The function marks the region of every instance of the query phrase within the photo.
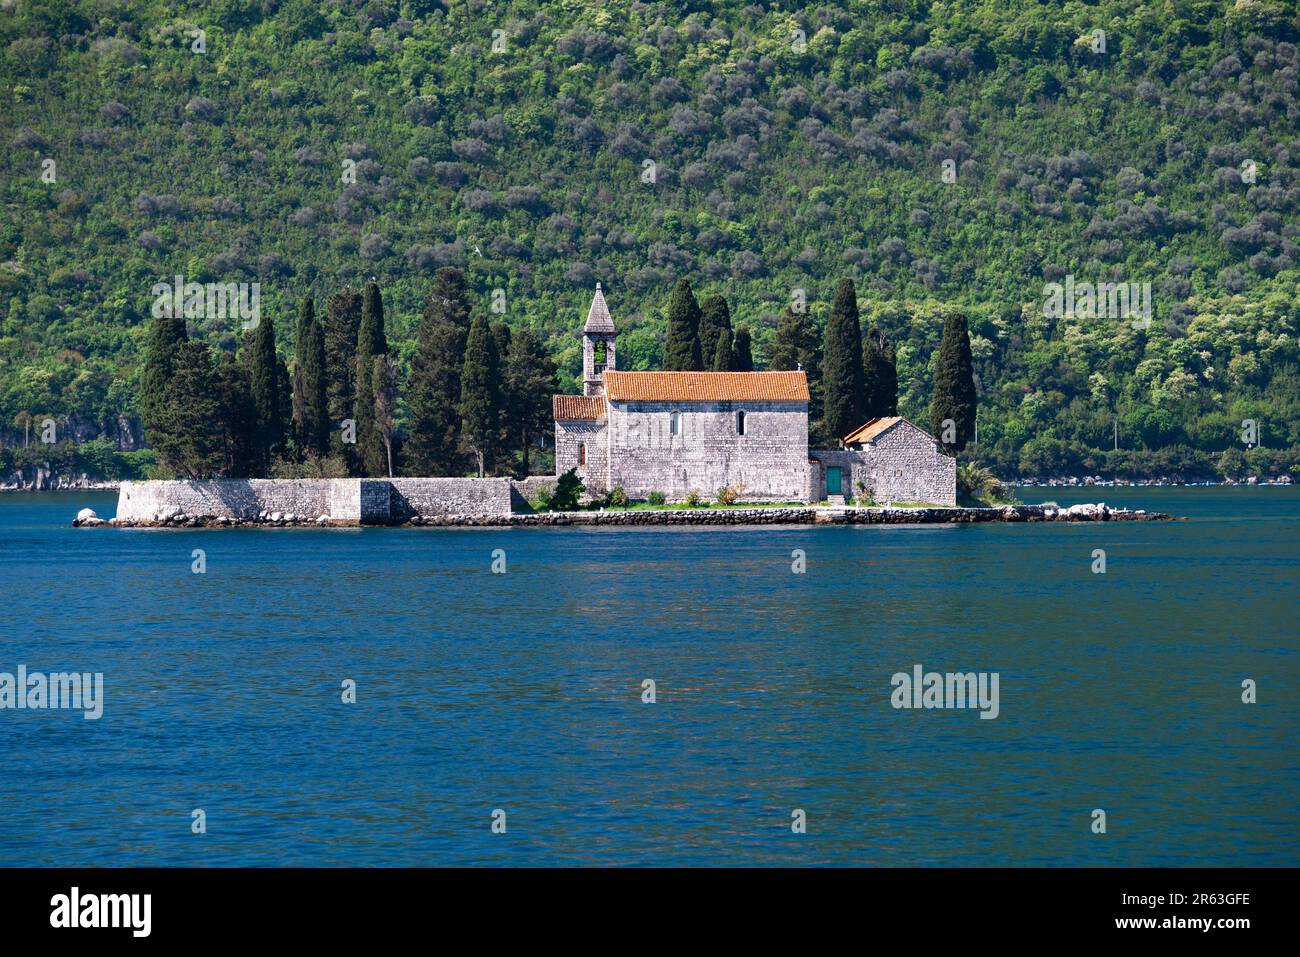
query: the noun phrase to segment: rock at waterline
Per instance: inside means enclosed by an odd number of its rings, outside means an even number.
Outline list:
[[[103,524],[103,521],[99,518],[94,510],[89,508],[83,508],[78,512],[73,524],[77,527],[86,526],[95,526]]]

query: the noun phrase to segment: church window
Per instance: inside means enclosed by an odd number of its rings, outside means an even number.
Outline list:
[[[578,464],[584,467],[587,463],[587,449],[585,443],[580,443],[578,447]]]
[[[670,413],[669,422],[669,429],[670,435],[681,435],[681,420],[679,411],[674,411]]]
[[[742,436],[746,434],[746,413],[743,411],[738,411],[736,415],[736,426],[737,434]]]

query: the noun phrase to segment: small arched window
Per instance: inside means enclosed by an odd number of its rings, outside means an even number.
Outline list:
[[[607,345],[605,340],[597,340],[594,345],[593,354],[594,352],[594,361],[598,364],[605,365],[607,356]]]
[[[746,414],[743,410],[736,413],[736,430],[738,435],[742,436],[746,434]]]
[[[670,415],[669,423],[670,427],[670,435],[681,435],[681,420],[679,411],[672,411]]]
[[[584,467],[587,463],[587,449],[585,443],[580,443],[578,449],[578,464]]]

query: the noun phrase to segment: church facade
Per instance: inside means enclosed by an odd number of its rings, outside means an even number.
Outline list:
[[[930,436],[898,417],[873,431],[871,422],[856,432],[844,450],[808,450],[808,385],[803,371],[757,372],[631,372],[617,369],[616,332],[599,283],[583,329],[584,395],[554,395],[556,474],[575,469],[590,494],[600,495],[621,487],[630,499],[644,499],[657,491],[669,501],[683,501],[692,491],[711,501],[722,488],[731,487],[743,502],[803,502],[862,497],[868,482],[877,502],[882,491],[897,500],[955,504],[955,460],[941,454]],[[953,474],[950,492],[943,473]]]

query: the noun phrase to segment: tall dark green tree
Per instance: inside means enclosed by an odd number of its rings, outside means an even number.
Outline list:
[[[664,356],[664,368],[668,371],[704,371],[699,336],[699,327],[701,311],[687,279],[679,279],[674,288],[670,300],[668,318],[668,330]]]
[[[822,385],[821,380],[822,344],[810,311],[805,306],[797,310],[792,304],[782,315],[769,350],[768,369],[772,371],[792,371],[798,369],[805,371],[810,392],[809,419],[816,438],[821,439],[819,429],[822,416]]]
[[[405,392],[409,409],[408,440],[405,446],[405,459],[409,474],[430,476],[461,474],[462,453],[459,447],[461,376],[470,321],[470,309],[462,274],[456,268],[439,268],[419,326],[417,346]]]
[[[252,447],[255,467],[259,475],[268,475],[275,457],[283,453],[286,439],[286,421],[289,417],[289,396],[285,389],[286,373],[276,354],[274,323],[270,315],[261,316],[253,338],[250,367],[250,385],[253,405],[254,423]]]
[[[355,412],[357,453],[362,476],[381,476],[386,474],[387,463],[382,437],[376,427],[376,411],[377,389],[383,385],[373,381],[375,357],[387,355],[388,349],[385,328],[382,298],[377,284],[371,282],[364,287],[361,325],[358,332],[356,352],[356,393]]]
[[[935,359],[933,392],[930,410],[931,427],[942,448],[954,455],[960,452],[973,437],[976,417],[977,397],[973,374],[973,366],[967,319],[963,313],[951,313],[945,318],[941,342]]]
[[[496,352],[496,341],[486,317],[481,314],[473,320],[467,340],[461,379],[461,400],[459,408],[461,423],[460,439],[463,450],[473,457],[479,477],[483,477],[492,466],[499,445],[500,425],[500,403],[499,358]]]
[[[729,309],[726,299],[720,295],[707,297],[701,305],[701,309],[698,335],[700,342],[701,355],[706,367],[711,369],[714,365],[718,339],[724,329],[730,333],[732,327]]]
[[[869,418],[897,415],[897,374],[893,346],[877,327],[872,327],[863,339],[863,361],[865,398],[864,417]]]
[[[158,418],[150,436],[159,463],[179,477],[198,479],[210,477],[220,472],[226,462],[220,403],[214,391],[212,363],[207,344],[197,341],[183,341],[170,353],[171,369],[166,396],[157,410]]]
[[[734,371],[749,372],[754,370],[750,330],[745,326],[739,326],[736,330],[732,350],[732,365]]]
[[[350,465],[355,463],[355,446],[343,443],[341,422],[354,417],[356,363],[356,350],[362,314],[362,296],[359,291],[345,286],[327,300],[324,333],[326,384],[331,453],[342,456]]]
[[[716,344],[713,352],[712,371],[719,372],[733,371],[732,332],[729,326],[721,329],[716,338]]]
[[[218,415],[222,430],[222,446],[224,458],[222,474],[231,477],[249,477],[254,475],[256,467],[254,441],[256,426],[248,369],[227,351],[218,360],[212,373],[212,389],[219,408]]]
[[[307,296],[301,304],[295,344],[296,352],[293,379],[294,421],[297,444],[301,453],[322,456],[327,453],[330,427],[327,403],[327,386],[325,360],[324,333],[320,323],[316,320],[313,300]]]
[[[534,334],[527,328],[518,331],[511,339],[504,378],[506,397],[504,408],[504,424],[511,443],[518,443],[521,454],[518,472],[521,477],[527,477],[530,469],[530,448],[534,437],[552,427],[551,397],[556,389],[556,367]]]
[[[862,424],[864,391],[861,332],[855,287],[851,279],[844,278],[839,281],[826,329],[822,374],[824,431],[832,438],[841,438]]]
[[[177,348],[188,340],[184,317],[161,315],[153,318],[149,328],[144,361],[140,374],[138,394],[138,402],[143,422],[148,432],[160,421],[166,401],[168,383],[173,372],[173,359]]]

